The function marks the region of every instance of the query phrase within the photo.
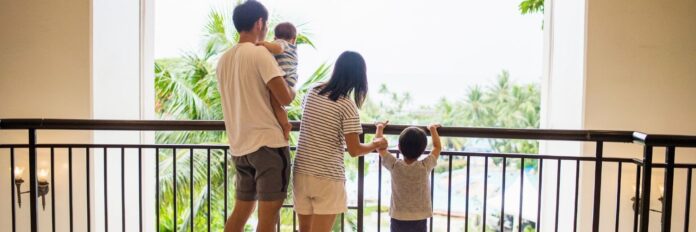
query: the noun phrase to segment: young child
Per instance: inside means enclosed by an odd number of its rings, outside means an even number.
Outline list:
[[[382,159],[382,165],[391,172],[392,188],[391,204],[390,208],[391,224],[390,228],[392,232],[425,232],[427,229],[427,218],[432,217],[432,211],[429,175],[436,165],[441,151],[441,145],[439,135],[437,129],[441,126],[438,124],[431,124],[428,127],[432,137],[433,148],[429,156],[422,160],[418,160],[425,150],[427,145],[427,136],[424,130],[417,127],[409,127],[403,130],[399,137],[398,148],[404,158],[403,160],[397,158],[385,149],[378,150]],[[377,130],[375,138],[383,138],[383,131],[388,122],[376,123]]]
[[[297,69],[298,62],[296,50],[296,29],[292,23],[285,22],[277,25],[274,30],[275,38],[273,42],[262,41],[257,44],[266,48],[274,55],[276,60],[281,68],[286,74],[284,77],[288,85],[293,91],[298,78]],[[287,140],[292,127],[292,126],[289,122],[287,113],[282,106],[275,101],[275,98],[271,97],[271,101],[275,116],[282,128]]]

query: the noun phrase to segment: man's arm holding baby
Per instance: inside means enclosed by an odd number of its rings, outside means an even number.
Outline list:
[[[266,84],[272,96],[277,100],[278,104],[286,106],[291,104],[295,97],[295,92],[290,89],[282,76],[279,76],[272,79]]]
[[[278,43],[265,41],[261,41],[257,43],[258,46],[262,46],[266,48],[269,52],[275,55],[282,54],[284,51],[284,46]]]

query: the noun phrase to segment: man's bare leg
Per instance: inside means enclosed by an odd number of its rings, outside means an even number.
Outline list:
[[[248,201],[236,200],[235,204],[234,209],[231,216],[230,215],[225,223],[224,232],[243,232],[247,221],[251,215],[254,211],[256,205],[256,201]]]
[[[276,226],[279,221],[279,212],[283,204],[283,200],[278,200],[276,201],[259,201],[258,219],[257,232],[276,232]]]

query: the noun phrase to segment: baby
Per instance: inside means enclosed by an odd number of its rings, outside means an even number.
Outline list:
[[[293,91],[298,78],[297,71],[298,60],[296,50],[296,29],[292,23],[285,22],[277,25],[274,30],[275,38],[273,42],[262,41],[257,44],[266,48],[274,55],[277,62],[286,75],[284,77],[288,85]],[[276,117],[283,130],[286,139],[288,139],[292,126],[289,122],[287,113],[283,107],[273,98],[271,98],[271,103]]]
[[[391,220],[390,227],[392,232],[427,232],[427,219],[432,217],[432,209],[429,176],[431,172],[435,167],[442,148],[438,132],[439,124],[432,124],[427,127],[432,137],[433,149],[427,157],[421,160],[418,160],[424,152],[428,143],[426,132],[420,128],[416,127],[409,127],[403,130],[399,138],[398,148],[404,159],[399,159],[384,149],[378,151],[382,159],[382,165],[391,173],[392,181],[392,191],[390,211]],[[383,131],[388,122],[381,122],[376,124],[377,129],[375,138],[383,138]]]

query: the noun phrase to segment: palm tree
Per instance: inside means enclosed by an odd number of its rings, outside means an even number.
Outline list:
[[[206,32],[202,49],[196,52],[189,52],[178,58],[155,60],[156,115],[161,119],[186,120],[219,120],[223,118],[215,71],[217,60],[222,53],[237,43],[239,35],[234,29],[231,18],[231,12],[226,10],[211,10],[205,28]],[[210,151],[211,166],[211,176],[207,175],[207,150],[176,150],[176,156],[171,149],[161,151],[159,161],[161,190],[158,194],[160,201],[160,231],[174,231],[173,225],[177,224],[177,228],[187,228],[192,222],[198,230],[207,230],[207,215],[211,217],[214,232],[222,230],[225,218],[223,214],[224,208],[224,165],[225,157],[229,157],[224,150],[214,149]],[[180,132],[156,132],[156,142],[162,144],[227,144],[227,134],[221,131],[204,132],[200,131],[184,131]],[[325,79],[331,66],[324,63],[316,69],[306,82],[298,87],[298,95],[289,108],[288,117],[292,120],[299,120],[301,116],[300,104],[302,98],[312,84]],[[300,25],[296,43],[315,46]],[[228,161],[228,178],[234,176],[234,170]],[[234,199],[232,184],[228,185],[229,199]],[[193,208],[186,204],[192,194],[195,200]],[[172,204],[175,197],[180,205],[174,213]],[[194,174],[192,179],[188,176],[190,164],[193,163]],[[277,21],[274,17],[269,23],[269,28],[273,28]],[[190,181],[194,182],[194,192],[189,191]],[[172,169],[175,161],[178,169],[174,176]],[[173,178],[177,179],[177,190],[173,189]],[[207,201],[211,201],[211,212],[207,212]],[[173,223],[173,216],[176,212],[178,221]],[[211,186],[207,186],[207,178],[211,178]],[[193,209],[193,219],[189,216]],[[207,198],[209,191],[212,199]],[[272,32],[267,37],[273,38]],[[283,217],[293,217],[289,214]]]

